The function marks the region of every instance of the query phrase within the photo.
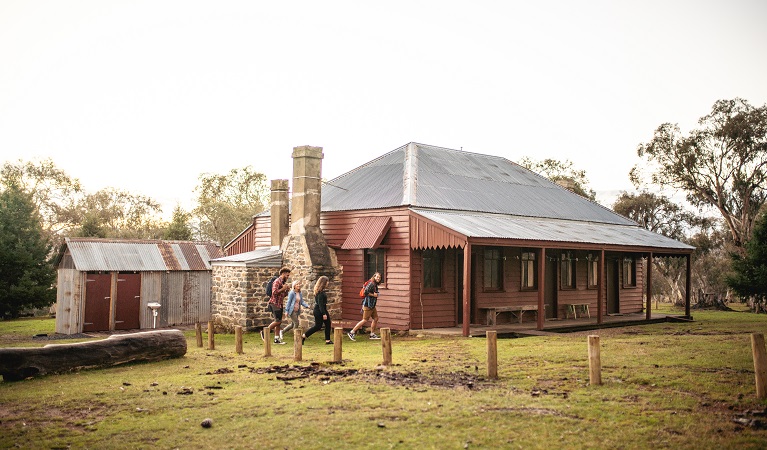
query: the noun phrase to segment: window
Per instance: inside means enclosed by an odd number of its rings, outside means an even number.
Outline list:
[[[623,260],[622,270],[623,278],[623,287],[636,287],[636,267],[635,260],[631,257],[625,257]]]
[[[439,250],[423,250],[423,277],[424,275],[423,286],[424,289],[442,289],[443,287],[442,281],[443,269],[443,252]]]
[[[503,273],[502,252],[500,248],[486,248],[484,251],[484,280],[483,287],[488,290],[503,290],[502,277]]]
[[[367,249],[365,252],[365,280],[369,280],[377,271],[381,274],[382,284],[386,278],[385,277],[385,249]]]
[[[587,259],[588,275],[588,288],[595,288],[598,286],[599,266],[599,257],[590,254]]]
[[[536,289],[537,285],[536,252],[522,252],[521,257],[521,285],[522,289]]]
[[[572,289],[576,288],[576,279],[575,274],[576,264],[576,260],[573,256],[573,253],[568,251],[561,254],[560,264],[561,276],[561,287],[564,289]]]

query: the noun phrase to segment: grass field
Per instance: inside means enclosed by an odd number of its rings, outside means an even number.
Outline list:
[[[234,335],[216,335],[215,351],[197,347],[193,329],[185,332],[189,348],[185,357],[156,363],[142,363],[34,378],[16,382],[0,382],[0,448],[165,448],[202,449],[277,448],[281,449],[380,448],[663,449],[767,449],[767,417],[763,417],[767,402],[756,398],[750,333],[767,333],[767,316],[741,312],[694,311],[695,322],[661,324],[498,341],[499,380],[486,379],[486,339],[480,338],[393,337],[393,367],[383,368],[380,341],[343,341],[344,364],[331,364],[333,346],[326,346],[319,333],[305,343],[302,362],[293,362],[293,344],[272,347],[273,357],[263,357],[263,345],[257,335],[245,334],[245,354],[235,354]],[[53,319],[28,319],[0,323],[0,346],[35,346],[73,341],[41,341],[31,336],[54,331]],[[588,384],[587,335],[600,335],[603,386]],[[200,426],[205,418],[213,420],[210,429]]]

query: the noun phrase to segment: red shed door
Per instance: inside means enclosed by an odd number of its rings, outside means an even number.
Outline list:
[[[121,330],[134,329],[138,329],[140,326],[139,316],[140,312],[140,298],[141,276],[139,273],[119,273],[117,280],[117,295],[115,307],[115,329]]]
[[[83,332],[96,331],[105,331],[109,330],[110,307],[111,293],[111,274],[90,274],[86,274],[85,305],[83,327]]]

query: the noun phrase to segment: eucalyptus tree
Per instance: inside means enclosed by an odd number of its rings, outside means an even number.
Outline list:
[[[165,224],[160,217],[162,210],[160,204],[149,196],[131,193],[125,190],[108,187],[91,194],[86,194],[77,206],[77,222],[81,227],[74,233],[80,236],[89,236],[122,239],[161,239]]]
[[[13,184],[29,193],[38,215],[43,231],[52,242],[59,242],[62,236],[79,227],[80,216],[78,212],[77,204],[81,199],[84,193],[80,181],[70,176],[50,159],[27,161],[5,162],[0,170],[0,184],[7,186]]]
[[[655,131],[651,140],[638,146],[637,153],[645,162],[646,167],[635,166],[629,175],[636,187],[643,182],[645,173],[649,173],[650,182],[662,188],[681,189],[692,206],[699,208],[714,208],[722,218],[734,245],[740,252],[750,237],[753,224],[761,207],[767,202],[767,105],[756,108],[743,99],[738,98],[730,100],[719,100],[714,104],[710,113],[698,120],[699,127],[684,135],[677,124],[667,123],[661,124]]]
[[[202,174],[199,178],[200,184],[195,188],[197,205],[192,212],[199,221],[200,239],[210,239],[224,245],[236,236],[252,222],[253,216],[265,210],[269,199],[269,190],[266,177],[263,173],[256,172],[249,166],[233,169],[225,174]]]

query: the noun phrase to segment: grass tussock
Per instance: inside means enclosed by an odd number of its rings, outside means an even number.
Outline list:
[[[306,341],[302,362],[293,362],[293,344],[272,347],[273,357],[265,357],[259,336],[246,333],[244,354],[235,354],[234,335],[216,335],[215,350],[197,348],[193,330],[187,331],[188,351],[184,358],[47,376],[16,382],[0,382],[0,447],[5,448],[308,448],[490,448],[647,449],[765,448],[767,430],[759,428],[758,413],[766,410],[767,402],[756,398],[750,333],[767,333],[767,316],[742,312],[694,311],[695,322],[652,325],[498,341],[499,380],[486,379],[486,340],[479,338],[421,338],[397,335],[393,340],[393,367],[383,368],[380,341],[344,341],[344,364],[331,364],[332,348],[318,338]],[[32,338],[36,334],[53,334],[53,319],[0,322],[0,346],[34,346],[56,343]],[[600,334],[603,386],[589,386],[587,335]],[[213,425],[207,428],[200,425],[208,417]]]

